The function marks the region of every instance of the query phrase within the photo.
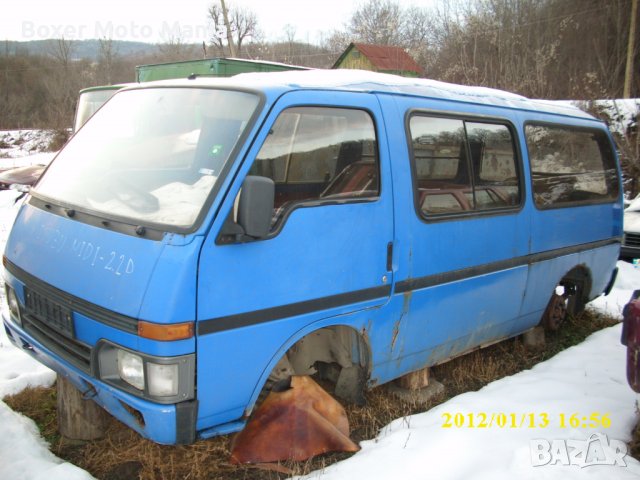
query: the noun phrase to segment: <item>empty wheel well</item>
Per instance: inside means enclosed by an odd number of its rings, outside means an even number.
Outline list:
[[[592,289],[592,279],[590,270],[585,265],[578,265],[565,274],[559,284],[566,289],[566,295],[569,299],[567,309],[569,314],[574,315],[579,313],[584,309],[585,305],[590,299],[589,297]]]
[[[338,365],[342,368],[358,365],[368,369],[370,355],[368,346],[360,334],[353,328],[341,325],[322,328],[311,333],[299,340],[286,352],[286,357],[295,375],[313,375],[316,371],[316,364],[320,362]]]
[[[287,379],[292,375],[315,375],[336,384],[336,395],[360,404],[364,387],[369,374],[371,356],[368,344],[360,333],[353,328],[342,325],[337,325],[319,329],[305,336],[292,345],[286,353],[279,361],[270,374],[268,384],[273,384]],[[342,395],[345,388],[349,390]]]

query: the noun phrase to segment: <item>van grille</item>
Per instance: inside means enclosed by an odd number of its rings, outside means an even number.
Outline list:
[[[71,310],[52,301],[44,296],[29,289],[25,288],[25,310],[21,316],[24,329],[40,342],[47,348],[87,373],[90,372],[91,348],[83,343],[73,339],[73,316]]]
[[[625,246],[634,247],[640,247],[640,234],[634,233],[625,233],[624,238],[624,244]]]

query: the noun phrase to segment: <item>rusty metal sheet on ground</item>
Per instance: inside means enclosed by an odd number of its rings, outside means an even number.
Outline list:
[[[323,453],[339,451],[354,452],[360,449],[349,437],[349,425],[345,410],[337,401],[308,376],[292,376],[289,389],[279,392],[272,391],[258,408],[245,428],[233,441],[231,460],[235,464],[273,462],[283,460],[292,460],[301,461]]]

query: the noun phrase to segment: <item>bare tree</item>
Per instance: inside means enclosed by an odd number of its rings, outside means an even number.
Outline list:
[[[411,56],[428,71],[433,60],[434,54],[433,39],[431,33],[433,29],[433,13],[427,9],[411,6],[404,11],[402,15],[402,42],[400,45],[407,49]]]
[[[213,3],[208,11],[209,17],[213,23],[214,35],[211,40],[212,45],[218,48],[221,53],[225,55],[225,43],[228,48],[230,43],[224,40],[230,37],[237,48],[237,55],[242,57],[242,47],[248,40],[257,37],[259,33],[258,21],[255,13],[247,9],[232,6],[228,7],[228,28],[226,25],[223,8],[217,3]]]
[[[295,26],[295,25],[290,24],[286,24],[283,28],[283,30],[285,34],[286,41],[291,44],[295,41],[297,30]]]
[[[632,6],[628,40],[627,55],[625,77],[624,89],[623,98],[630,98],[631,87],[633,75],[634,56],[637,20],[638,4],[638,0],[632,0]]]
[[[336,59],[346,48],[352,41],[359,40],[351,35],[351,34],[346,31],[338,30],[333,30],[327,37],[323,39],[321,43],[324,48],[328,51],[333,53]]]
[[[53,60],[50,72],[43,80],[43,86],[46,93],[46,100],[43,105],[43,114],[46,115],[48,123],[55,129],[63,130],[71,125],[78,90],[81,86],[82,76],[78,72],[79,63],[72,61],[72,56],[74,44],[62,36],[60,39],[56,39],[49,51],[49,55]]]
[[[158,52],[159,60],[166,62],[189,60],[196,58],[199,56],[206,56],[206,50],[203,51],[201,47],[194,44],[190,44],[183,42],[181,37],[170,36],[164,43],[158,44]]]
[[[10,83],[9,80],[9,63],[8,59],[9,55],[9,47],[8,40],[5,40],[4,45],[4,57],[3,61],[4,65],[4,77],[3,86],[4,94],[1,98],[2,104],[2,109],[6,115],[8,110],[9,104],[10,95],[9,88]]]
[[[103,80],[99,82],[110,86],[113,82],[114,65],[117,60],[117,48],[114,44],[112,38],[103,38],[99,40],[99,56],[98,67],[103,78]]]
[[[68,70],[70,65],[73,52],[74,48],[72,41],[65,39],[63,35],[61,38],[54,40],[49,49],[49,54],[60,66],[66,70]]]
[[[430,74],[444,80],[468,84],[478,84],[511,90],[531,96],[550,98],[606,98],[620,95],[624,71],[630,0],[520,0],[469,0],[454,5],[453,9],[449,1],[443,1],[436,12],[431,30],[432,51]]]
[[[288,45],[288,53],[287,57],[286,62],[291,62],[291,58],[293,54],[293,50],[295,39],[296,33],[296,29],[294,25],[290,24],[286,24],[283,29],[286,37],[286,41]]]
[[[360,6],[352,15],[349,24],[348,29],[351,34],[361,42],[370,44],[393,45],[402,45],[404,41],[402,30],[402,11],[400,5],[390,0],[370,0],[369,2]]]

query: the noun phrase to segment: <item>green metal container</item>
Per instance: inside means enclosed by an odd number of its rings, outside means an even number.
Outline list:
[[[214,58],[212,59],[207,59],[155,64],[141,65],[136,67],[136,81],[142,82],[180,78],[186,78],[191,75],[229,77],[240,73],[253,72],[272,72],[292,70],[305,70],[308,68],[279,63],[229,58]]]

